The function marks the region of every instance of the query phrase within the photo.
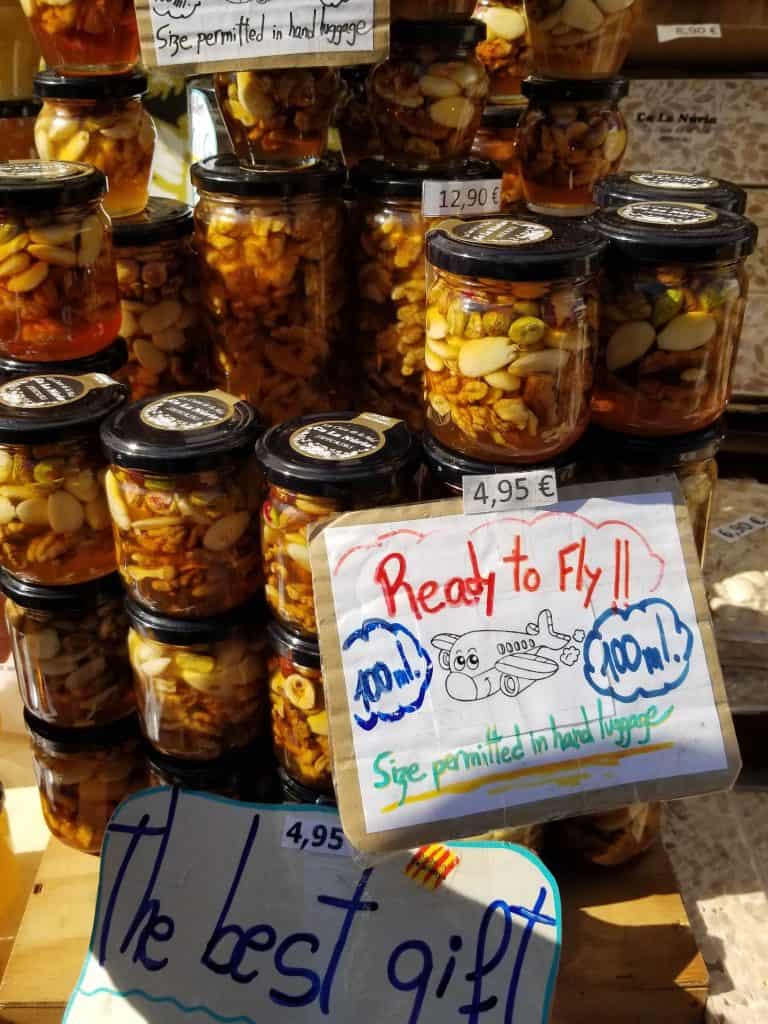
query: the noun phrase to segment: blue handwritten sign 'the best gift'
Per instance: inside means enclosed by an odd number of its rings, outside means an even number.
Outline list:
[[[610,807],[638,800],[681,796],[728,787],[739,767],[694,546],[675,478],[658,479],[601,486],[544,508],[463,516],[459,501],[352,513],[331,523],[312,543],[311,551],[340,812],[348,839],[360,849],[377,851]]]
[[[439,844],[411,853],[402,853],[366,866],[344,850],[338,816],[330,808],[250,805],[164,788],[140,793],[120,805],[109,826],[103,851],[96,914],[89,954],[64,1018],[67,1024],[175,1024],[210,1021],[238,1024],[352,1024],[396,1021],[405,1024],[544,1024],[548,1019],[560,948],[560,899],[554,879],[535,856],[516,846],[482,842]]]

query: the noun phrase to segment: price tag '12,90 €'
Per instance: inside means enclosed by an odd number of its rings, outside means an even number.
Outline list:
[[[463,477],[463,509],[465,515],[484,514],[491,512],[507,512],[511,510],[552,505],[558,502],[557,481],[554,469],[536,470],[536,471]]]
[[[497,213],[501,210],[501,179],[479,179],[459,181],[435,180],[424,180],[422,186],[422,215],[426,217],[463,216]]]

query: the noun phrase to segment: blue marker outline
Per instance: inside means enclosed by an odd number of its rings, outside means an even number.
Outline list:
[[[395,712],[371,711],[367,719],[353,712],[354,721],[365,731],[371,731],[379,721],[386,722],[398,722],[407,715],[418,711],[421,707],[432,679],[434,667],[430,653],[423,647],[418,639],[402,624],[377,618],[367,620],[357,629],[352,632],[342,644],[342,651],[347,651],[358,640],[368,641],[371,634],[380,629],[385,631],[394,638],[399,653],[403,661],[407,663],[399,637],[402,633],[413,643],[417,654],[425,663],[425,677],[421,684],[416,698],[405,705],[400,704]]]
[[[89,997],[106,994],[123,998],[142,997],[154,1004],[168,1003],[175,1006],[183,1013],[204,1013],[220,1024],[260,1024],[252,1018],[245,1016],[225,1017],[202,1005],[184,1005],[172,996],[156,997],[141,989],[119,990],[104,986],[88,991],[82,986],[92,956],[95,960],[95,942],[104,894],[104,879],[102,860],[110,839],[108,828],[105,834],[100,861],[99,881],[88,950],[75,987],[68,1001],[61,1024],[66,1024],[78,996]],[[562,906],[560,893],[556,880],[549,868],[528,849],[515,844],[492,841],[464,841],[458,840],[442,844],[450,849],[471,848],[502,849],[508,853],[514,851],[529,861],[544,877],[549,886],[555,906],[555,947],[542,1005],[541,1024],[548,1024],[559,967],[562,943]],[[325,813],[338,817],[338,811],[334,808],[322,805],[292,804],[266,804],[237,801],[237,806],[275,813],[289,811],[296,812]],[[132,794],[125,798],[112,815],[111,822],[125,805],[154,793],[170,792],[174,787],[156,786]],[[214,794],[184,790],[183,795],[230,805],[236,802]]]
[[[682,619],[674,606],[664,598],[650,597],[630,605],[625,609],[611,607],[601,614],[595,621],[583,642],[583,673],[588,685],[602,696],[610,697],[624,704],[635,703],[640,696],[646,699],[658,698],[679,687],[689,675],[691,664],[690,660],[694,641],[694,632]],[[601,643],[604,639],[600,633],[600,629],[608,620],[618,617],[626,622],[634,611],[645,611],[652,605],[660,605],[671,612],[676,634],[686,631],[688,637],[682,657],[685,664],[680,674],[674,681],[656,689],[647,689],[637,685],[630,696],[625,696],[615,692],[612,686],[600,687],[590,674],[596,674],[596,667],[592,662],[588,654],[588,648],[592,640]]]

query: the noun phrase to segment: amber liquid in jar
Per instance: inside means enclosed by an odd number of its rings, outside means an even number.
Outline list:
[[[295,68],[275,70],[227,72],[217,73],[214,77],[217,100],[239,161],[254,167],[269,166],[298,167],[315,163],[326,150],[331,117],[339,95],[339,75],[337,70],[329,68]]]
[[[733,366],[743,318],[747,291],[747,277],[742,261],[713,264],[619,267],[612,269],[609,259],[602,287],[600,341],[593,406],[594,422],[610,430],[648,436],[682,434],[706,427],[723,413],[729,397]]]
[[[47,64],[51,68],[67,69],[71,73],[115,73],[127,70],[137,63],[139,56],[139,36],[133,0],[70,0],[66,3],[52,0],[20,0]]]
[[[344,218],[342,201],[334,197],[298,196],[285,200],[202,196],[196,210],[196,247],[200,260],[202,305],[211,343],[213,379],[217,386],[254,404],[267,424],[333,408],[334,400],[329,391],[329,379],[335,376],[344,327],[343,314],[346,297]]]
[[[537,462],[564,451],[578,440],[588,424],[597,328],[597,283],[594,277],[542,282],[509,282],[481,278],[470,279],[428,266],[426,366],[427,428],[444,446],[483,459],[499,461]]]
[[[112,342],[120,326],[120,312],[109,220],[97,201],[83,206],[59,209],[47,215],[37,212],[22,216],[18,211],[0,210],[0,351],[7,356],[35,361],[66,360],[95,353]]]
[[[474,16],[486,23],[487,38],[476,46],[476,54],[485,67],[490,81],[489,97],[492,102],[519,96],[521,81],[530,73],[532,59],[529,35],[523,0],[478,0]]]
[[[633,32],[642,15],[642,0],[524,0],[531,36],[534,66],[538,74],[556,78],[589,78],[614,75],[619,71],[629,50]]]
[[[291,778],[310,789],[332,796],[334,791],[331,770],[327,712],[325,708],[324,685],[320,669],[299,664],[286,654],[274,654],[269,665],[273,744],[277,761]]]
[[[473,155],[489,160],[496,164],[502,171],[501,212],[510,212],[520,203],[523,197],[522,181],[516,147],[518,132],[518,127],[497,128],[487,127],[481,124],[474,139],[472,151]]]

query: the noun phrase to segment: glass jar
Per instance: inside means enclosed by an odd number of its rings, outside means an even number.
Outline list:
[[[115,558],[103,485],[106,462],[99,443],[98,428],[102,420],[125,401],[126,391],[118,382],[100,374],[76,376],[50,374],[16,379],[0,386],[0,556],[4,567],[25,581],[53,585],[81,583],[115,572]]]
[[[470,17],[475,5],[475,0],[391,0],[390,5],[391,22],[399,19],[412,20],[419,20],[426,19],[436,22],[456,20],[464,20]],[[437,31],[442,31],[441,25]]]
[[[122,337],[118,337],[104,349],[91,355],[72,360],[50,361],[43,364],[38,362],[9,358],[0,356],[0,384],[23,377],[32,376],[44,369],[46,374],[73,376],[80,376],[90,374],[100,374],[114,377],[119,380],[119,372],[125,365],[128,358],[128,351],[126,343]]]
[[[697,549],[703,566],[714,489],[718,474],[716,456],[725,433],[724,421],[718,421],[709,428],[680,436],[669,436],[662,439],[627,436],[604,431],[597,427],[591,428],[585,443],[595,454],[592,464],[599,470],[595,478],[599,480],[632,479],[671,473],[677,476],[684,495]]]
[[[635,803],[612,811],[566,819],[551,823],[548,843],[558,851],[574,853],[582,860],[590,864],[610,867],[624,865],[635,859],[650,848],[660,838],[663,822],[663,805],[659,803]]]
[[[367,83],[371,112],[378,131],[381,155],[395,164],[425,169],[443,165],[457,165],[469,155],[489,89],[488,77],[482,64],[475,55],[474,47],[485,38],[485,25],[478,20],[441,23],[437,32],[432,21],[402,21],[391,24],[390,57],[373,68]]]
[[[40,104],[33,99],[0,100],[0,161],[35,159],[37,155],[34,137],[35,119],[40,111]]]
[[[478,460],[448,449],[427,432],[422,439],[423,470],[421,474],[419,493],[420,499],[426,501],[461,497],[463,492],[463,481],[465,477],[509,473],[509,464],[496,464]],[[591,458],[587,453],[585,444],[584,449],[579,445],[560,456],[540,465],[527,467],[532,470],[554,468],[558,488],[582,482],[585,475],[585,464],[591,464]]]
[[[485,107],[480,125],[473,141],[472,155],[493,162],[502,172],[501,212],[511,213],[522,200],[523,194],[519,162],[516,150],[519,123],[524,111],[524,107],[504,106]]]
[[[489,97],[492,102],[503,102],[519,96],[521,82],[531,71],[531,47],[523,0],[477,0],[474,17],[483,21],[487,31],[486,38],[476,46],[476,54],[485,67],[490,81]]]
[[[242,604],[260,590],[262,581],[259,541],[260,478],[253,450],[260,428],[253,408],[220,391],[182,393],[131,403],[104,424],[100,436],[112,465],[106,477],[106,490],[114,530],[118,567],[130,596],[147,609],[171,617],[206,618]]]
[[[517,145],[524,194],[528,207],[535,212],[563,216],[586,215],[594,211],[593,189],[598,179],[618,169],[627,145],[627,126],[617,104],[629,92],[627,79],[570,81],[530,78],[523,83],[523,91],[530,101],[520,124]]]
[[[590,228],[573,221],[536,222],[501,218],[471,222],[447,221],[427,235],[426,400],[427,429],[447,447],[486,461],[532,463],[547,460],[574,445],[588,424],[598,320],[597,276],[605,244]]]
[[[31,102],[27,99],[31,94],[33,77],[40,65],[41,54],[24,13],[18,0],[0,0],[0,96],[4,100],[18,100],[25,104]],[[15,154],[1,159],[20,158],[35,155],[33,150],[32,154]]]
[[[424,245],[426,231],[438,221],[422,217],[422,189],[425,173],[395,167],[378,160],[368,160],[359,164],[350,174],[350,183],[354,196],[357,281],[357,299],[354,335],[358,360],[349,364],[354,380],[350,382],[358,396],[362,385],[361,404],[372,411],[403,418],[413,430],[421,430],[424,421],[423,402],[425,288]],[[486,162],[473,160],[455,172],[455,180],[489,179],[498,178],[498,169]]]
[[[268,628],[272,651],[269,668],[272,733],[273,745],[277,761],[289,778],[313,791],[333,798],[334,793],[328,733],[329,732],[319,648],[317,642],[296,634],[274,621]]]
[[[31,743],[34,772],[40,794],[43,816],[51,833],[67,845],[86,853],[99,854],[107,824],[119,804],[130,794],[146,786],[146,770],[138,727],[134,715],[108,726],[74,730],[59,729],[41,721],[25,710],[24,717]]]
[[[282,768],[278,766],[278,775],[281,803],[337,807],[335,796],[330,796],[316,791],[300,784],[290,777]]]
[[[236,154],[242,165],[263,169],[272,167],[293,168],[311,165],[317,162],[326,151],[331,116],[339,96],[339,73],[334,67],[272,69],[223,72],[215,73],[214,81],[218,103]]]
[[[80,728],[105,725],[121,719],[136,710],[126,642],[128,624],[124,611],[121,585],[117,573],[82,584],[71,586],[42,586],[28,583],[0,568],[0,591],[6,595],[5,614],[22,702],[35,717],[60,728]]]
[[[103,203],[106,210],[114,219],[141,213],[147,203],[156,136],[153,120],[143,106],[141,97],[147,92],[147,75],[136,69],[122,74],[65,77],[56,71],[40,71],[35,77],[35,95],[43,100],[43,106],[35,124],[35,140],[38,153],[43,160],[81,161],[97,168],[107,176],[109,187]]]
[[[271,428],[257,443],[256,452],[268,483],[262,518],[262,547],[267,601],[278,619],[305,634],[317,632],[308,542],[310,530],[346,511],[392,505],[405,501],[418,464],[418,443],[402,421],[367,413],[349,413],[305,417]]]
[[[110,222],[100,203],[107,185],[103,173],[83,164],[30,161],[0,162],[0,355],[39,361],[71,359],[97,352],[113,341],[119,330],[120,315]]]
[[[340,69],[341,95],[333,120],[339,135],[344,161],[347,168],[352,168],[362,159],[375,156],[378,148],[377,134],[368,102],[366,85],[370,67],[367,65],[347,67]]]
[[[560,78],[589,78],[614,75],[620,70],[628,52],[634,30],[642,15],[642,0],[524,0],[532,42],[534,67],[537,74]]]
[[[466,841],[477,842],[499,842],[513,844],[529,849],[536,853],[540,853],[543,843],[545,830],[543,825],[537,824],[528,826],[508,827],[493,830],[470,837]]]
[[[658,201],[687,202],[691,201],[718,209],[743,214],[747,204],[747,191],[727,180],[692,175],[677,172],[653,171],[606,175],[597,182],[594,189],[594,200],[599,208],[611,209],[635,202],[654,202]]]
[[[70,0],[64,4],[59,0],[20,0],[48,67],[74,74],[100,73],[114,74],[129,70],[139,59],[139,36],[133,0]]]
[[[271,763],[271,748],[267,757],[263,748],[251,747],[231,752],[214,760],[198,761],[171,757],[161,754],[147,743],[144,750],[148,772],[148,786],[177,786],[182,789],[212,794],[234,800],[271,803],[277,802],[278,792],[276,776]]]
[[[743,319],[747,288],[744,260],[755,248],[756,226],[739,215],[694,204],[657,202],[633,204],[597,213],[594,218],[595,227],[609,242],[601,288],[600,339],[592,417],[599,426],[622,433],[655,436],[687,433],[708,426],[722,414],[729,399],[733,366]]]
[[[192,179],[200,194],[195,216],[203,309],[212,349],[212,371],[214,384],[253,403],[266,423],[273,423],[333,406],[328,380],[342,356],[343,318],[346,295],[344,211],[341,195],[343,167],[326,161],[298,171],[248,171],[227,157],[214,157],[193,166]]]
[[[245,748],[256,740],[267,740],[267,651],[265,611],[260,603],[248,603],[227,614],[192,620],[173,619],[152,613],[129,600],[126,606],[131,625],[128,642],[141,728],[148,742],[166,756],[204,761],[218,758],[233,750]]]
[[[118,378],[128,385],[133,400],[206,385],[208,377],[205,354],[201,350],[199,297],[196,282],[196,266],[192,248],[193,218],[191,208],[172,199],[152,197],[142,213],[116,222],[113,227],[115,252],[122,311],[121,333],[128,343],[130,359]]]

